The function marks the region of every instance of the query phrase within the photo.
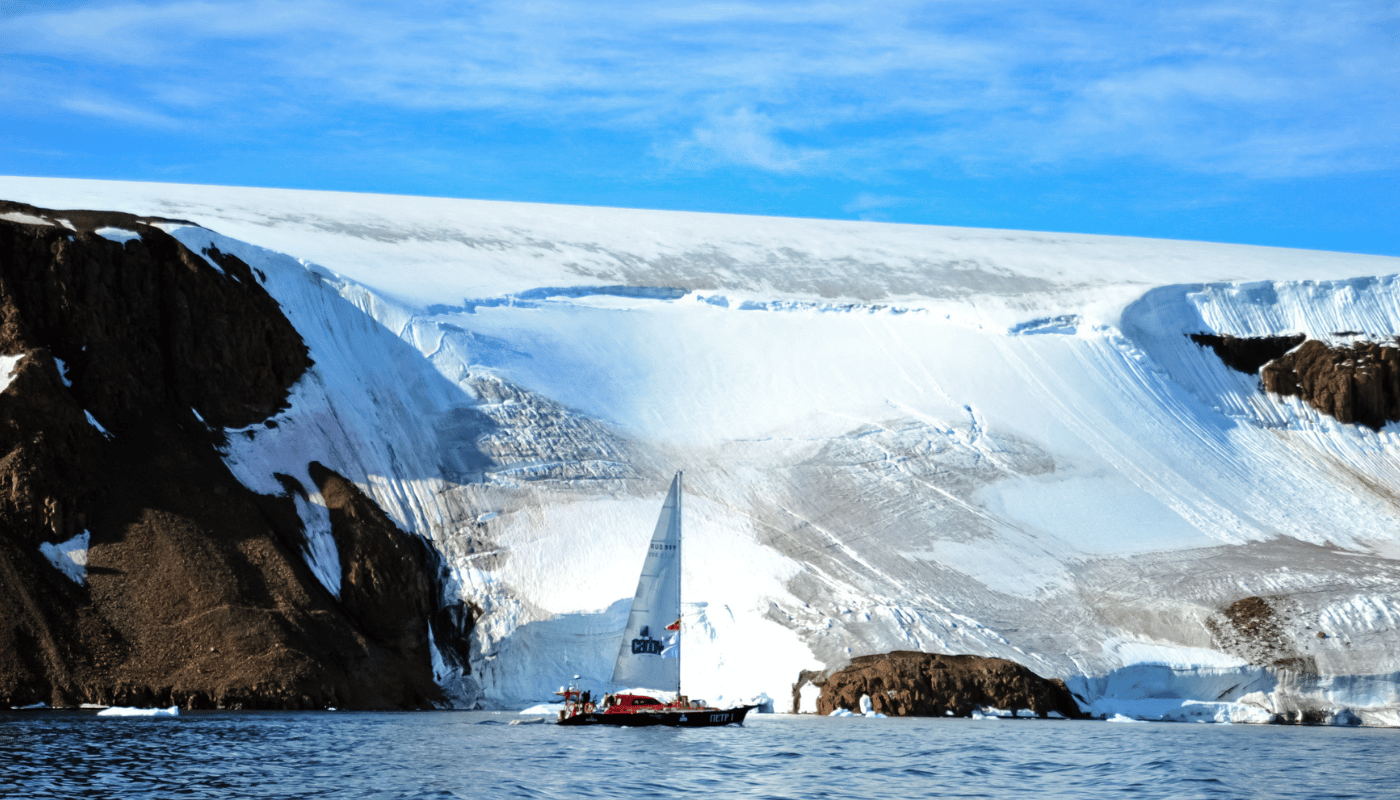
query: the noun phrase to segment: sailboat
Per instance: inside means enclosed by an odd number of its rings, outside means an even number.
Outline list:
[[[646,555],[611,680],[617,686],[640,687],[675,698],[669,702],[639,690],[606,695],[595,706],[590,695],[572,686],[561,690],[565,703],[557,721],[562,725],[590,725],[703,727],[742,723],[752,704],[725,709],[713,709],[700,700],[691,701],[680,692],[682,473],[678,472],[671,484]]]

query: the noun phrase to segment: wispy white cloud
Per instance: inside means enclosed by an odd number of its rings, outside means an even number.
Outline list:
[[[160,128],[177,128],[183,125],[178,119],[162,114],[153,112],[121,101],[103,97],[63,97],[58,100],[59,105],[64,109],[82,114],[104,118],[140,126]]]
[[[676,146],[670,155],[675,159],[702,167],[717,163],[740,165],[778,173],[801,173],[820,168],[825,155],[818,150],[790,145],[782,141],[772,119],[746,108],[741,108],[733,112],[710,117],[694,129],[691,137]]]
[[[355,1],[169,0],[160,3],[102,2],[42,8],[0,19],[0,52],[14,59],[58,60],[67,65],[51,98],[79,89],[91,114],[126,106],[132,124],[165,124],[173,118],[272,120],[267,107],[306,120],[354,108],[484,114],[531,125],[618,131],[651,138],[653,150],[695,169],[727,162],[774,172],[917,170],[1008,170],[1108,158],[1144,158],[1187,169],[1269,175],[1369,169],[1400,164],[1400,60],[1393,55],[1400,14],[1394,3],[1204,0],[1158,5],[1063,0],[1032,4],[995,0],[881,3],[680,1],[594,3],[536,0],[453,3],[437,0],[388,5]]]
[[[859,219],[869,221],[884,221],[889,219],[889,212],[898,208],[909,204],[909,198],[899,196],[866,192],[860,192],[842,207],[843,211],[854,216]]]

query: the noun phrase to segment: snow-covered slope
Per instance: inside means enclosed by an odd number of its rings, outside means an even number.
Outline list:
[[[1371,724],[1400,722],[1400,503],[1400,443],[1393,432],[1336,423],[1294,400],[1280,401],[1185,337],[1189,333],[1388,337],[1400,331],[1400,259],[1189,242],[251,189],[0,178],[0,197],[52,208],[105,208],[193,221],[169,230],[195,250],[214,245],[259,269],[316,360],[277,426],[234,435],[226,460],[257,491],[282,492],[273,472],[301,477],[315,460],[356,481],[405,527],[431,538],[453,561],[458,592],[481,607],[470,677],[441,672],[460,700],[520,704],[542,699],[572,674],[605,685],[646,543],[672,471],[686,470],[685,688],[712,701],[766,693],[783,709],[799,670],[838,665],[851,656],[903,648],[1003,656],[1068,682],[1106,713],[1226,720],[1346,708]],[[1247,597],[1266,597],[1275,615],[1265,642],[1236,642],[1225,609]],[[314,498],[302,507],[310,531],[323,527]],[[333,564],[325,542],[307,560]]]

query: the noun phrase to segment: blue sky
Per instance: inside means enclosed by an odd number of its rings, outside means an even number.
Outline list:
[[[348,0],[179,0],[140,3],[0,0],[0,174],[286,187],[1185,238],[1400,255],[1400,2],[1187,0],[1170,3],[947,0],[940,2],[435,2],[365,3]]]

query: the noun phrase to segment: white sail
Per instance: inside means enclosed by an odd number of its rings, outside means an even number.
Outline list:
[[[623,687],[680,692],[681,542],[681,472],[673,480],[648,549],[613,674],[613,682]]]

